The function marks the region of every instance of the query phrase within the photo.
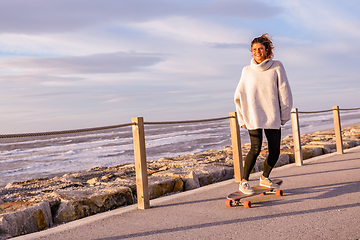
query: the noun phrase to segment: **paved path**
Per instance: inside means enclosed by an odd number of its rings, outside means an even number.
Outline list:
[[[89,239],[106,240],[125,239],[273,239],[360,239],[360,146],[346,151],[345,155],[328,154],[305,161],[304,167],[296,167],[293,163],[273,170],[271,177],[283,179],[284,197],[277,197],[273,194],[252,197],[253,208],[245,210],[242,206],[230,208],[225,207],[224,203],[227,195],[237,189],[238,185],[232,180],[219,183],[182,193],[157,199],[151,201],[151,208],[146,210],[137,210],[135,205],[122,208],[82,219],[40,232],[16,238],[17,239]],[[251,185],[257,185],[260,173],[251,174]]]

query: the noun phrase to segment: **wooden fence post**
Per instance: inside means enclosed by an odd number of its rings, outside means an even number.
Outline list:
[[[303,159],[301,145],[300,130],[299,126],[298,109],[296,108],[292,108],[291,112],[292,128],[293,134],[294,152],[295,162],[296,166],[302,166],[303,164]]]
[[[343,149],[342,134],[341,127],[339,106],[334,106],[332,107],[333,111],[334,124],[335,130],[336,141],[337,153],[340,154],[344,154]]]
[[[232,144],[233,154],[234,168],[235,182],[241,182],[243,174],[243,165],[242,156],[241,143],[240,128],[239,126],[237,117],[236,112],[230,112],[230,122],[231,134]]]
[[[146,157],[145,139],[144,124],[143,117],[132,118],[132,122],[134,125],[132,126],[133,136],[134,151],[135,161],[136,181],[137,193],[138,209],[145,209],[150,208],[148,182],[147,166]]]

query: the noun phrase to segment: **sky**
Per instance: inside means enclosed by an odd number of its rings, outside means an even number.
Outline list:
[[[272,37],[275,48],[274,59],[281,61],[285,67],[293,94],[294,104],[300,111],[326,110],[338,105],[342,108],[360,108],[360,87],[359,78],[360,50],[360,2],[356,0],[275,0],[105,0],[0,0],[0,134],[56,131],[131,123],[131,118],[141,116],[145,121],[166,121],[193,120],[225,117],[236,110],[233,99],[235,89],[240,78],[242,68],[251,62],[250,42],[254,38],[268,32]]]

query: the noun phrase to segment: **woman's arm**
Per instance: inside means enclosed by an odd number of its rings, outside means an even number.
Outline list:
[[[283,66],[281,62],[279,62],[278,81],[278,85],[279,101],[280,107],[281,125],[283,125],[288,121],[291,119],[291,111],[293,103],[292,93],[291,90],[290,85],[288,81],[284,66]]]

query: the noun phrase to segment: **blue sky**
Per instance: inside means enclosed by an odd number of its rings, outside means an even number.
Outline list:
[[[275,47],[275,59],[283,61],[294,96],[294,106],[301,111],[330,109],[334,104],[344,108],[360,107],[360,89],[358,65],[360,61],[360,16],[360,3],[356,0],[337,1],[333,0],[251,0],[109,0],[105,1],[83,0],[0,0],[0,134],[72,129],[112,125],[131,122],[132,117],[143,116],[146,121],[160,121],[187,120],[223,117],[234,111],[233,95],[243,67],[251,62],[250,43],[253,38],[267,32],[272,36]]]

